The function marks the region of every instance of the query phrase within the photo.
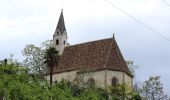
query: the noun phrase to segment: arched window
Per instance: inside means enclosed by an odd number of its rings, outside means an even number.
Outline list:
[[[90,78],[88,81],[88,85],[91,87],[95,85],[95,81],[94,78]]]
[[[57,31],[57,34],[59,34],[59,31]]]
[[[56,79],[54,83],[56,83],[54,84],[58,83]]]
[[[59,44],[59,40],[57,38],[56,43],[57,46]]]
[[[65,44],[65,39],[63,42],[64,46]]]
[[[72,85],[70,81],[68,81],[67,84],[69,87]]]
[[[115,77],[113,77],[112,80],[112,86],[116,86],[119,82],[119,80]]]

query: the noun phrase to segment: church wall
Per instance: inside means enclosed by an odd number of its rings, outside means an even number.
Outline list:
[[[107,70],[107,85],[110,86],[112,85],[112,78],[115,77],[118,79],[119,83],[119,84],[123,84],[123,72],[117,71]]]
[[[124,80],[125,78],[125,83],[130,85],[131,87],[133,84],[133,82],[132,77],[131,77],[125,73],[125,77]]]
[[[91,72],[87,73],[79,74],[79,77],[82,77],[83,75],[83,80],[86,81],[88,81],[88,79],[93,78],[95,81],[96,85],[100,87],[104,87],[105,85],[105,74],[106,70],[100,70],[102,71]],[[63,79],[67,80],[71,82],[73,82],[75,80],[77,73],[77,71],[69,71],[71,72],[66,72],[58,73],[53,75],[53,81],[57,80],[57,82],[59,82]],[[48,74],[47,79],[48,80],[50,80],[50,76]]]
[[[53,75],[53,81],[56,81],[56,79],[58,83],[59,82],[63,79],[67,80],[71,82],[75,79],[77,71],[68,71],[70,72],[65,72],[54,74]],[[47,79],[48,80],[50,80],[50,76],[48,74]]]
[[[131,87],[132,85],[132,78],[125,73],[120,71],[105,70],[101,70],[99,71],[94,71],[86,73],[80,74],[79,73],[79,77],[83,78],[84,81],[88,81],[88,79],[92,78],[94,79],[96,84],[99,87],[103,87],[104,89],[105,85],[107,86],[111,86],[112,84],[112,78],[115,77],[118,79],[119,83],[119,84],[123,84],[124,81],[125,83],[130,85]],[[71,82],[74,82],[76,78],[77,74],[77,73],[76,69],[75,71],[64,72],[56,74],[53,75],[53,81],[57,80],[57,82],[59,82],[63,79],[67,80]],[[49,78],[51,77],[47,76],[47,80],[49,80]],[[106,80],[106,84],[105,82]]]
[[[132,86],[132,77],[131,77],[124,72],[118,71],[107,70],[107,85],[110,86],[112,85],[112,78],[115,77],[118,79],[119,83],[120,84],[124,84],[122,83],[129,84],[129,86]]]
[[[93,71],[86,73],[80,74],[80,78],[82,76],[84,76],[84,81],[86,82],[91,78],[93,78],[95,80],[95,84],[99,87],[105,87],[105,76],[106,70],[101,70],[99,71]]]
[[[87,73],[79,74],[79,77],[83,77],[84,82],[85,81],[88,81],[88,79],[93,78],[95,81],[96,85],[100,87],[104,87],[105,85],[105,71],[107,70],[100,70],[102,71],[91,72]],[[58,73],[53,75],[53,81],[57,80],[57,82],[59,82],[63,79],[67,80],[71,82],[73,82],[75,80],[77,73],[77,71],[69,71],[71,72],[66,72]],[[50,76],[48,74],[47,79],[48,80],[50,80]]]
[[[95,79],[96,83],[97,86],[101,87],[105,87],[105,76],[106,70],[102,70],[100,71],[94,72],[93,78]]]

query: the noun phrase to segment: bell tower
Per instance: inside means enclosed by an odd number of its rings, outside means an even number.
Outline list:
[[[65,47],[67,46],[67,40],[68,36],[67,38],[67,32],[65,26],[64,18],[63,14],[63,10],[62,8],[61,12],[58,22],[55,32],[53,36],[53,47],[55,47],[58,52],[59,55],[62,55],[63,52]]]

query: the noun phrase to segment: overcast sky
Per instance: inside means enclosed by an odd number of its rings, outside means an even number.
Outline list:
[[[26,44],[33,44],[38,45],[42,42],[46,40],[51,39],[56,27],[61,9],[63,8],[64,12],[65,22],[69,39],[68,40],[70,44],[75,44],[101,39],[113,37],[112,36],[114,32],[115,37],[125,59],[128,60],[133,60],[139,67],[136,72],[138,81],[143,81],[147,79],[151,76],[159,75],[164,85],[165,90],[170,96],[170,78],[169,80],[170,72],[170,41],[167,40],[170,39],[170,0],[165,0],[166,3],[161,0],[109,0],[113,5],[108,4],[105,0],[0,0],[0,60],[8,57],[12,53],[16,59],[22,60],[22,56],[21,52]],[[159,33],[154,32],[137,22],[133,19],[124,13],[113,6],[114,5],[122,9],[122,10],[151,28]],[[164,35],[161,37],[159,34]]]

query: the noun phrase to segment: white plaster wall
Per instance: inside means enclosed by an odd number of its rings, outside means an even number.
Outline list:
[[[132,86],[133,82],[132,84],[132,77],[131,77],[124,72],[118,71],[107,70],[107,84],[108,86],[112,85],[112,78],[115,77],[119,80],[119,84],[124,84],[122,83],[129,84],[129,86]]]
[[[131,85],[129,86],[133,86],[133,81],[132,77],[131,77],[125,73],[125,83]]]
[[[80,75],[84,75],[84,81],[86,81],[91,78],[95,79],[95,82],[98,87],[103,87],[104,89],[105,85],[107,86],[111,86],[112,84],[112,78],[115,77],[119,80],[119,84],[123,84],[124,81],[125,83],[130,85],[131,87],[132,85],[132,78],[125,73],[123,72],[118,71],[106,70],[102,70],[94,72],[90,72],[87,74],[88,73],[82,74],[78,74]],[[53,81],[57,80],[57,82],[59,82],[63,79],[67,80],[71,82],[73,82],[75,80],[77,73],[77,71],[71,71],[69,72],[64,72],[56,74],[53,75]],[[51,77],[47,76],[47,80],[49,80],[49,78]],[[106,80],[106,85],[105,83]]]
[[[117,71],[107,70],[107,85],[110,86],[112,85],[112,78],[115,77],[119,80],[119,84],[123,84],[123,72]]]
[[[65,72],[54,74],[53,75],[53,81],[57,80],[57,82],[59,82],[63,79],[67,80],[71,82],[75,79],[77,71],[71,71],[69,72]],[[47,79],[48,80],[50,80],[50,76],[48,74]]]
[[[96,85],[100,87],[104,87],[105,85],[105,71],[107,70],[104,70],[100,71],[87,73],[81,74],[78,75],[84,75],[84,81],[86,81],[91,78],[94,78],[95,80]],[[53,77],[53,81],[56,81],[56,79],[58,83],[59,82],[63,79],[67,80],[71,82],[73,82],[75,80],[77,73],[77,71],[69,71],[71,72],[66,72],[54,74]],[[50,76],[48,74],[47,79],[48,80],[50,80]]]
[[[63,52],[65,47],[67,46],[67,35],[66,30],[64,34],[59,33],[61,34],[59,34],[55,33],[53,39],[53,47],[55,47],[58,52],[59,55],[62,55]],[[59,40],[59,44],[57,46],[56,43],[57,38]],[[62,43],[65,41],[65,44]],[[59,31],[58,29],[57,31]]]
[[[103,70],[94,72],[93,71],[89,73],[85,73],[85,76],[84,73],[79,75],[84,75],[85,77],[84,76],[84,81],[88,81],[88,79],[93,78],[95,80],[95,84],[99,87],[105,87],[105,74],[106,70]]]
[[[95,79],[96,83],[97,86],[101,87],[105,87],[105,76],[106,70],[102,70],[100,71],[94,72],[93,78]]]

